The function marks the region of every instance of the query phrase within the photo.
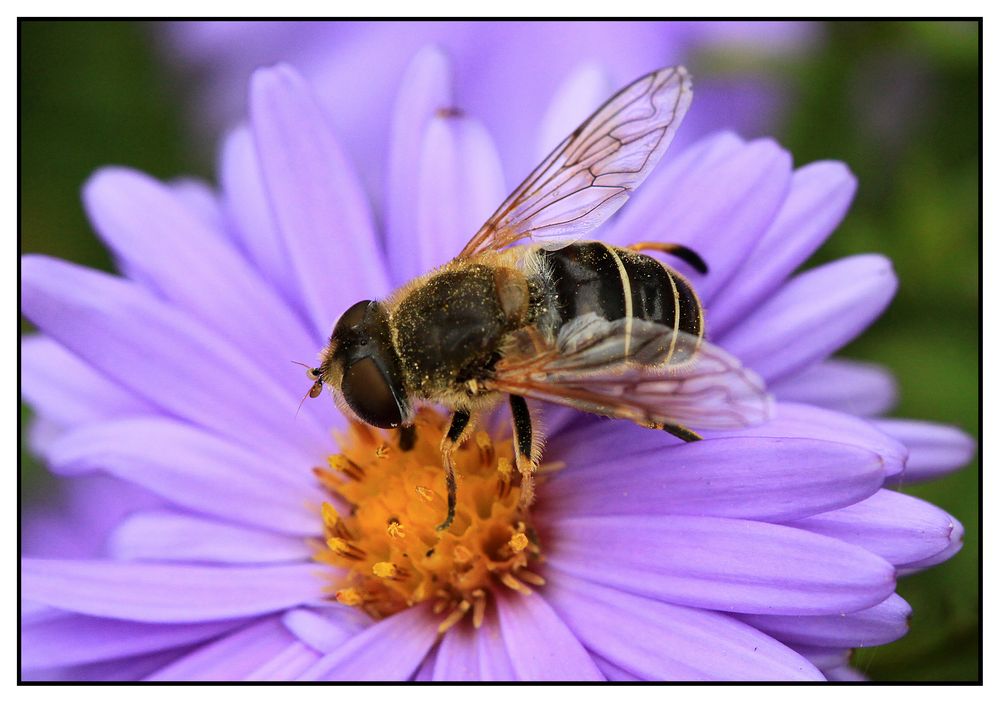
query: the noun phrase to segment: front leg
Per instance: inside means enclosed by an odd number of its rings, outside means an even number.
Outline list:
[[[529,409],[524,398],[520,396],[510,395],[510,404],[512,415],[516,464],[521,477],[520,507],[527,508],[533,501],[534,494],[533,477],[540,460],[541,448],[542,443],[539,435],[535,433]]]
[[[438,531],[447,530],[451,525],[455,517],[457,493],[457,487],[453,459],[454,452],[461,444],[470,428],[471,415],[468,411],[456,410],[452,417],[449,429],[442,439],[441,448],[443,465],[446,473],[447,495],[447,516],[444,522],[437,526]]]

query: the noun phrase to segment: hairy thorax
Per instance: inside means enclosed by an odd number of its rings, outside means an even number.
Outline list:
[[[529,296],[527,279],[516,269],[497,262],[452,264],[416,281],[401,292],[392,311],[392,327],[408,390],[416,396],[443,402],[453,407],[482,405],[485,398],[478,398],[477,381],[483,381],[500,358],[500,351],[506,335],[527,323]]]

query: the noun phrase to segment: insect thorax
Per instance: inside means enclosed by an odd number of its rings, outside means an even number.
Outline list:
[[[510,271],[480,264],[464,264],[432,275],[412,289],[399,303],[393,313],[396,344],[410,391],[421,397],[440,400],[453,396],[457,388],[477,379],[482,379],[499,359],[499,348],[505,335],[520,326],[524,320],[510,308],[511,286],[516,288],[518,274],[512,282],[507,277]]]

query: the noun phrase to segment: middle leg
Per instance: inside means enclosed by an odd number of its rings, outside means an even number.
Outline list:
[[[447,515],[445,521],[436,527],[436,530],[441,531],[447,530],[451,525],[455,516],[457,497],[457,486],[455,474],[453,455],[455,451],[461,444],[470,428],[471,415],[468,411],[458,410],[453,414],[448,431],[442,439],[441,446],[442,460],[446,474],[447,496]]]
[[[512,414],[516,465],[521,476],[521,486],[520,507],[528,507],[532,503],[534,495],[533,481],[534,475],[540,460],[541,446],[541,441],[533,426],[530,411],[524,398],[520,396],[510,395],[510,405]]]

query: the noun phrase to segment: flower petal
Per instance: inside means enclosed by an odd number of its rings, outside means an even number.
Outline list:
[[[914,420],[890,419],[877,419],[872,422],[878,429],[904,444],[909,451],[905,469],[899,478],[906,483],[925,481],[935,479],[965,466],[972,460],[976,450],[976,443],[974,439],[956,427]]]
[[[56,342],[42,335],[33,335],[21,339],[21,355],[20,378],[22,396],[33,408],[37,414],[63,428],[109,418],[155,412],[153,406],[122,388]]]
[[[300,678],[306,680],[351,681],[406,681],[417,669],[437,638],[437,622],[425,606],[415,606],[373,624],[318,661],[314,666],[304,672]]]
[[[317,507],[323,500],[323,493],[310,483],[309,464],[302,464],[299,476],[280,463],[188,425],[165,419],[126,419],[87,426],[66,435],[50,447],[47,457],[56,471],[71,474],[94,471],[103,471],[137,484],[182,506],[237,522],[288,534],[315,535],[321,526],[318,516],[309,510],[309,503]]]
[[[596,461],[555,474],[541,489],[542,511],[558,516],[633,515],[698,515],[745,518],[772,521],[787,520],[850,505],[876,492],[884,482],[883,463],[877,454],[858,447],[810,439],[738,438],[709,440],[629,455],[627,459]]]
[[[434,663],[433,679],[437,681],[462,680],[467,681],[515,681],[516,674],[506,648],[495,608],[487,608],[481,628],[475,631],[467,620],[448,630],[441,642]]]
[[[448,630],[442,639],[434,664],[432,679],[438,681],[480,681],[480,668],[476,640],[479,635],[468,622],[461,622]]]
[[[62,613],[43,621],[23,624],[21,630],[21,666],[25,669],[41,669],[80,665],[150,653],[205,641],[242,625],[246,621],[236,620],[176,624],[142,623],[133,621],[91,617],[72,613]]]
[[[791,375],[823,359],[852,340],[882,313],[895,293],[897,281],[890,261],[881,255],[858,255],[817,267],[793,278],[773,296],[740,321],[717,342],[770,383]]]
[[[603,104],[615,91],[612,79],[604,65],[595,61],[588,61],[576,67],[562,82],[557,88],[541,121],[538,138],[537,158],[540,163],[570,134]]]
[[[419,238],[417,230],[418,189],[414,186],[419,172],[427,127],[433,117],[441,111],[454,107],[451,82],[451,66],[445,53],[435,46],[427,46],[414,56],[403,75],[393,110],[389,147],[387,181],[385,250],[394,284],[401,285],[429,269],[421,267],[416,254],[419,250]],[[451,255],[457,254],[459,249],[455,249]]]
[[[218,170],[222,189],[222,202],[234,236],[247,257],[271,284],[291,304],[297,303],[297,286],[285,248],[275,222],[262,178],[258,157],[250,130],[244,125],[233,130],[224,141]]]
[[[917,498],[883,489],[869,498],[851,506],[794,521],[788,524],[814,532],[830,536],[851,544],[856,544],[898,566],[903,566],[915,562],[924,562],[940,554],[953,555],[953,544],[960,543],[963,530],[957,520],[938,508]]]
[[[255,72],[251,81],[250,104],[253,131],[262,171],[274,214],[314,330],[325,337],[343,311],[359,297],[378,298],[389,293],[389,284],[382,262],[366,197],[356,176],[307,84],[295,70],[285,64]]]
[[[902,472],[907,456],[907,449],[899,442],[875,428],[871,422],[851,415],[804,404],[785,402],[775,403],[775,417],[765,424],[722,432],[703,431],[704,437],[796,437],[811,438],[862,447],[879,455],[885,464],[885,477],[897,476]]]
[[[844,217],[856,190],[857,180],[844,165],[838,162],[822,161],[803,166],[792,174],[788,195],[767,231],[740,266],[733,285],[723,288],[713,300],[710,321],[711,332],[719,337],[768,297],[827,239]]]
[[[806,615],[850,612],[871,606],[885,599],[895,588],[894,570],[888,562],[861,548],[828,537],[780,525],[727,518],[684,516],[676,517],[618,516],[554,519],[543,536],[549,563],[562,571],[598,583],[673,603],[730,612]]]
[[[668,241],[686,245],[698,252],[709,266],[708,275],[695,274],[691,280],[703,301],[710,304],[714,294],[726,284],[769,226],[786,195],[791,174],[791,156],[771,140],[757,140],[746,145],[709,167],[686,173],[675,182],[659,180],[649,184],[658,204],[655,214],[646,213],[646,208],[636,211],[633,205],[624,208],[621,221],[614,231],[614,242],[628,244],[641,241]],[[651,230],[651,223],[662,222],[664,213],[669,213],[669,221],[663,223],[661,231]]]
[[[808,617],[775,615],[739,615],[739,619],[785,643],[818,647],[839,647],[849,648],[874,646],[894,641],[906,634],[912,609],[900,596],[893,594],[876,606],[855,612]]]
[[[879,365],[842,359],[828,359],[793,375],[784,378],[769,387],[769,391],[782,400],[812,404],[853,415],[872,416],[888,412],[897,403],[898,389],[892,373]]]
[[[608,681],[614,682],[629,681],[641,681],[642,679],[631,672],[621,668],[591,651],[590,655],[599,669]]]
[[[234,681],[244,679],[250,673],[269,662],[296,642],[277,617],[270,617],[245,626],[236,632],[202,647],[153,673],[147,680],[154,681]]]
[[[302,608],[289,611],[281,618],[284,625],[297,637],[318,652],[323,654],[330,653],[370,624],[370,621],[357,610],[345,607],[325,608],[320,611]]]
[[[34,670],[24,673],[23,678],[28,681],[67,682],[134,682],[140,680],[187,653],[190,649],[188,646],[169,650],[119,659],[109,660],[69,667],[61,667],[56,669]]]
[[[312,552],[303,538],[278,534],[274,531],[253,529],[219,522],[215,520],[169,510],[159,510],[134,513],[124,520],[111,535],[109,545],[109,556],[116,559],[131,560],[198,562],[225,564],[233,563],[260,564],[276,562],[307,561]]]
[[[163,623],[198,622],[256,615],[291,607],[322,598],[322,580],[316,576],[316,566],[312,564],[286,566],[218,567],[167,564],[132,563],[95,560],[56,560],[22,559],[21,589],[32,600],[66,610],[93,616]]]
[[[646,680],[814,680],[822,677],[811,664],[797,653],[771,638],[731,617],[717,613],[660,602],[591,583],[558,572],[552,576],[545,592],[547,598],[589,650],[604,658],[611,664]]]
[[[294,679],[316,663],[321,655],[315,650],[300,642],[292,642],[268,661],[246,674],[243,678],[248,681],[265,681],[286,682]]]
[[[512,593],[497,593],[497,605],[501,633],[517,679],[521,681],[600,681],[605,679],[580,642],[563,621],[539,594],[524,595]]]
[[[131,275],[238,346],[252,349],[269,366],[278,367],[275,361],[315,354],[317,342],[284,303],[230,243],[206,225],[167,188],[144,174],[124,168],[104,168],[91,177],[84,188],[84,201],[91,220],[104,240],[124,263]],[[301,386],[301,375],[288,368],[285,377]]]
[[[46,257],[28,255],[22,259],[22,312],[53,338],[111,380],[174,415],[219,432],[281,461],[307,466],[332,448],[326,428],[306,414],[296,418],[291,410],[299,400],[235,347],[206,327],[125,280]]]
[[[490,136],[479,122],[468,117],[445,114],[432,117],[423,136],[421,156],[418,166],[416,181],[417,201],[415,210],[417,239],[408,246],[409,256],[417,263],[417,273],[424,273],[447,262],[457,254],[503,200],[506,190],[500,161]]]

